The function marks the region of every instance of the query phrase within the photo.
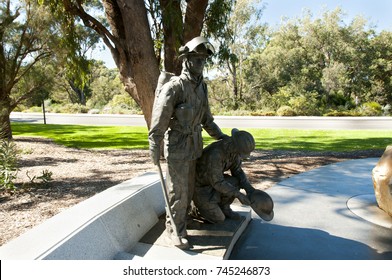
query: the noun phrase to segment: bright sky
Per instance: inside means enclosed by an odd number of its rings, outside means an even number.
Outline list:
[[[326,0],[322,1],[306,0],[265,0],[261,2],[267,3],[262,18],[271,26],[279,25],[282,17],[295,18],[301,17],[304,9],[308,9],[312,12],[313,16],[317,18],[321,15],[324,8],[330,11],[338,7],[342,8],[343,12],[346,13],[348,22],[356,16],[361,15],[367,19],[369,23],[376,25],[376,30],[380,31],[385,30],[392,31],[392,0]]]
[[[304,9],[309,9],[315,18],[320,17],[324,8],[330,11],[340,6],[346,15],[345,21],[350,22],[356,15],[361,15],[367,19],[369,24],[374,25],[377,31],[385,30],[392,31],[392,0],[326,0],[322,1],[308,0],[265,0],[262,2],[266,3],[266,7],[263,13],[262,20],[273,27],[279,25],[283,17],[292,18],[298,18],[302,16]],[[101,52],[95,51],[93,57],[96,59],[104,61],[107,67],[111,68],[115,68],[115,65],[109,51],[107,50]]]

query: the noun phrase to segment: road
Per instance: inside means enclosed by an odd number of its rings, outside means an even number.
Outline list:
[[[297,129],[350,130],[364,129],[375,130],[392,130],[392,117],[252,117],[248,116],[244,117],[234,116],[215,116],[215,120],[218,125],[223,128],[252,128]],[[46,124],[65,124],[121,126],[146,126],[144,117],[139,115],[119,115],[75,114],[62,114],[46,113]],[[39,123],[44,123],[43,113],[23,113],[15,112],[11,114],[11,121],[16,122]]]

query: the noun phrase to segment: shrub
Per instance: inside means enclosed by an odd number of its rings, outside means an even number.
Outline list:
[[[330,94],[329,97],[329,101],[330,105],[337,106],[345,106],[348,101],[350,101],[350,99],[345,97],[344,95],[338,93],[336,94]]]
[[[276,116],[276,113],[273,111],[266,111],[262,114],[265,116]]]
[[[142,112],[138,104],[131,98],[129,94],[125,93],[121,94],[118,94],[114,95],[111,101],[103,107],[102,111],[105,113],[116,114],[141,114]]]
[[[42,112],[42,107],[36,106],[32,107],[26,108],[21,112],[39,113]]]
[[[280,116],[295,116],[295,111],[289,106],[281,106],[277,111],[277,115]]]
[[[30,177],[28,171],[26,172],[26,176],[29,178],[30,182],[30,184],[37,187],[41,187],[41,186],[45,188],[49,187],[50,183],[53,179],[52,177],[53,173],[47,169],[46,169],[42,171],[42,175],[37,177],[37,176]],[[38,180],[40,180],[39,184],[35,182],[36,178]]]
[[[292,97],[289,101],[290,107],[292,108],[296,115],[307,116],[315,116],[320,115],[319,102],[317,98],[317,93],[313,93],[309,92],[307,94],[303,94],[296,96]]]
[[[289,100],[290,102],[291,97],[295,96],[295,93],[292,93],[289,87],[286,86],[279,89],[279,91],[271,96],[271,97],[267,99],[263,105],[276,110],[276,109],[281,107],[285,105],[282,104],[288,104]]]
[[[343,116],[355,116],[355,113],[350,111],[342,110],[331,110],[329,111],[323,115],[326,116],[334,116],[338,117]]]
[[[1,139],[0,142],[0,189],[7,190],[14,190],[15,188],[14,181],[18,172],[17,162],[19,157],[19,152],[14,142],[10,140],[6,139]]]
[[[254,111],[250,112],[250,115],[253,116],[274,116],[277,114],[273,111],[266,111],[262,110],[260,111]]]
[[[99,114],[100,112],[100,110],[98,109],[90,109],[88,112],[88,114]]]
[[[362,114],[366,116],[378,116],[382,115],[382,107],[379,103],[375,102],[367,102],[363,104],[362,104],[359,109]]]
[[[66,104],[61,107],[61,113],[72,113],[70,114],[79,113],[86,113],[88,112],[88,108],[86,106],[79,104]]]

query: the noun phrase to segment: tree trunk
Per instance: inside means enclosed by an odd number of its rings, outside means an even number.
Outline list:
[[[164,67],[166,71],[177,74],[177,75],[181,73],[182,64],[180,60],[178,60],[178,48],[195,37],[200,36],[203,26],[206,9],[208,5],[208,0],[188,0],[185,14],[184,23],[181,8],[181,1],[167,0],[160,0],[162,10],[164,41]]]
[[[160,3],[162,11],[163,24],[164,46],[164,67],[165,71],[173,73],[179,75],[181,71],[181,63],[178,59],[178,50],[180,46],[184,44],[183,35],[183,25],[182,16],[181,5],[180,1],[166,0],[160,0]]]
[[[10,120],[11,106],[10,101],[7,97],[7,99],[0,100],[0,138],[5,138],[11,140],[12,138],[12,132]]]
[[[146,9],[144,0],[108,0],[104,1],[106,14],[114,36],[116,37],[116,44],[114,49],[111,49],[113,57],[120,73],[120,78],[124,85],[126,90],[138,104],[141,108],[145,118],[148,127],[150,127],[152,108],[154,100],[154,94],[159,74],[159,66],[155,55],[152,37],[150,32]]]
[[[195,37],[200,36],[203,26],[204,22],[205,14],[208,4],[208,0],[187,0],[187,4],[184,27],[184,34],[183,36],[185,43]]]
[[[76,94],[78,98],[77,103],[81,104],[82,105],[86,105],[86,100],[84,92],[84,90],[77,87],[73,81],[69,79],[68,82],[71,88]],[[72,102],[72,98],[70,95],[71,100]]]
[[[4,31],[0,30],[0,42],[1,40],[0,49],[0,138],[5,138],[12,139],[12,132],[10,124],[10,120],[9,116],[10,112],[9,110],[10,106],[10,101],[8,96],[8,92],[6,90],[7,86],[6,79],[6,65],[5,50],[3,42]]]

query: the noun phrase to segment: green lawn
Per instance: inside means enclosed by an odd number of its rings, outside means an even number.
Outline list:
[[[146,127],[105,126],[64,125],[40,124],[12,123],[13,136],[38,136],[52,139],[57,143],[70,147],[94,149],[148,149],[148,142],[147,135],[148,131]]]
[[[302,130],[280,129],[247,129],[254,137],[256,141],[256,149],[275,150],[300,150],[323,151],[349,151],[375,149],[384,149],[388,145],[392,145],[392,130],[351,130],[347,131],[339,130]],[[52,125],[17,123],[12,123],[13,136],[38,136],[53,139],[56,143],[71,147],[79,148],[100,149],[148,149],[148,144],[147,135],[148,131],[146,127],[104,126],[62,125]],[[206,145],[213,140],[204,132],[204,137]],[[225,133],[230,134],[230,129],[222,129]]]

